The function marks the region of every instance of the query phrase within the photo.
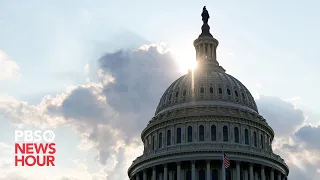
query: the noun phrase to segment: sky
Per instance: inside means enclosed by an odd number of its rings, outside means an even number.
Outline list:
[[[140,133],[152,117],[162,94],[173,81],[187,72],[188,68],[195,60],[195,52],[193,42],[201,32],[201,9],[205,4],[210,14],[209,24],[211,28],[211,34],[220,41],[217,52],[219,63],[225,68],[227,73],[237,78],[248,88],[255,98],[260,112],[274,129],[276,136],[272,149],[285,159],[290,168],[289,180],[316,180],[320,178],[320,111],[316,102],[320,100],[319,89],[320,66],[318,48],[320,44],[319,1],[284,1],[247,2],[231,1],[225,2],[213,0],[209,1],[140,1],[77,0],[48,2],[33,0],[28,1],[0,0],[0,180],[81,180],[94,179],[122,180],[127,179],[126,169],[143,150],[140,138]],[[53,129],[56,134],[57,152],[57,166],[53,168],[13,167],[14,130],[19,128],[30,129]]]

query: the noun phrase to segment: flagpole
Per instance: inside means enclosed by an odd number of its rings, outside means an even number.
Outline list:
[[[222,180],[226,180],[225,166],[224,157],[224,152],[222,149]],[[223,145],[222,148],[223,150]]]

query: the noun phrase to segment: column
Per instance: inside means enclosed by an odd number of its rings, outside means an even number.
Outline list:
[[[232,180],[237,180],[236,169],[237,168],[233,168],[232,171]]]
[[[196,174],[195,169],[195,161],[191,161],[191,166],[192,166],[191,170],[191,174],[192,180],[196,180],[196,176],[195,172]]]
[[[181,163],[179,162],[177,162],[177,180],[181,180],[181,174],[180,176],[181,170]]]
[[[169,171],[169,180],[173,180],[173,171]]]
[[[249,171],[250,180],[254,180],[253,166],[252,162],[251,164],[250,162]]]
[[[248,174],[248,170],[246,168],[244,171],[244,180],[249,180]]]
[[[138,172],[135,176],[137,177],[134,179],[139,180],[140,180],[140,177]]]
[[[143,170],[143,180],[147,180],[147,174],[146,170]]]
[[[167,179],[168,175],[168,171],[167,164],[164,164],[164,175],[163,180],[169,180]]]
[[[282,180],[286,180],[286,176],[284,175],[283,174]]]
[[[265,170],[263,164],[261,167],[261,180],[265,180],[266,179],[265,174]]]
[[[259,180],[258,177],[258,172],[253,173],[255,174],[255,180]]]
[[[277,180],[281,180],[281,173],[279,171],[277,175]]]
[[[163,173],[161,172],[159,176],[159,180],[163,180]]]
[[[209,180],[211,180],[210,174],[211,176],[211,171],[210,162],[212,161],[208,160],[206,162],[206,177],[207,175],[206,179]]]
[[[270,173],[270,180],[274,180],[274,172],[273,168],[271,168]]]
[[[238,160],[236,163],[236,180],[240,180],[240,163]]]
[[[156,167],[153,167],[152,174],[152,180],[156,180]]]

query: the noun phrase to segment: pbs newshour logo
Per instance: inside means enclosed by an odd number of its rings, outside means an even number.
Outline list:
[[[55,166],[55,162],[56,144],[54,143],[55,135],[54,131],[50,130],[34,130],[36,131],[28,130],[15,130],[15,166]]]

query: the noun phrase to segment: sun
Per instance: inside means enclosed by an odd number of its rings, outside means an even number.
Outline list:
[[[172,51],[171,51],[177,64],[178,64],[179,70],[179,72],[183,73],[187,73],[190,70],[195,70],[197,66],[196,57],[194,50],[192,47],[190,49],[181,47],[179,48],[173,48]]]

